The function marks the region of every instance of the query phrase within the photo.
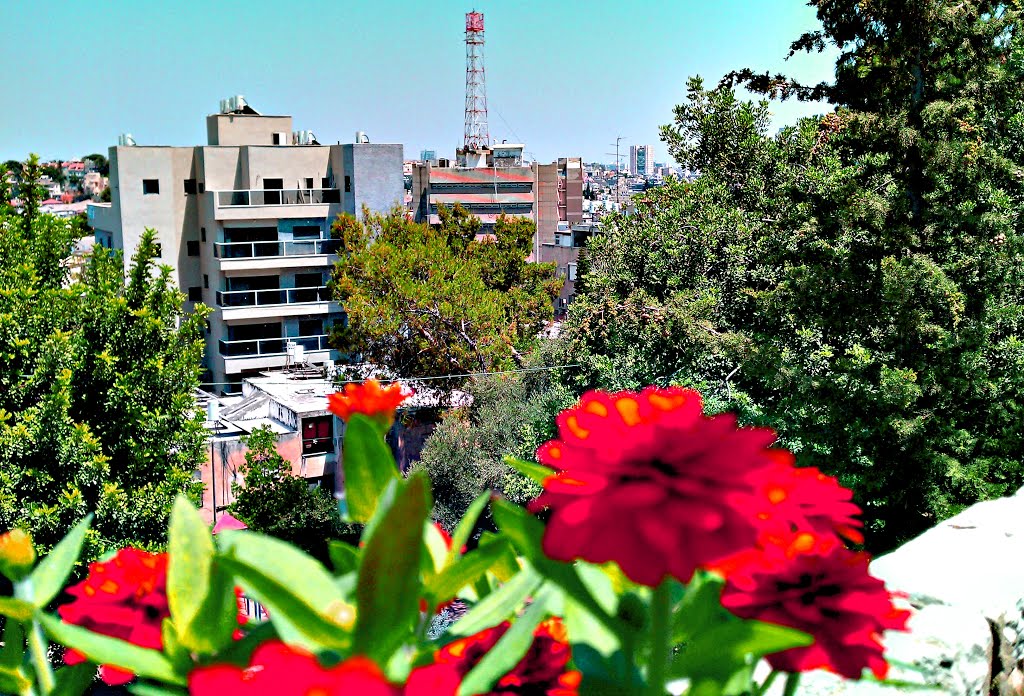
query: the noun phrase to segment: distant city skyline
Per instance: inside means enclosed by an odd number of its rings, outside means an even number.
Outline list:
[[[296,129],[312,130],[321,143],[352,142],[358,129],[375,142],[402,143],[408,160],[428,149],[449,158],[462,140],[465,73],[463,17],[472,8],[484,13],[486,24],[485,60],[491,139],[525,143],[527,156],[543,163],[561,156],[579,156],[588,162],[613,163],[616,136],[624,164],[631,145],[653,144],[653,160],[671,163],[657,129],[672,119],[672,107],[684,100],[686,78],[699,73],[712,86],[729,70],[743,67],[786,72],[811,83],[831,77],[835,51],[784,60],[790,41],[817,24],[814,13],[799,0],[726,0],[716,3],[669,0],[627,4],[603,0],[558,2],[493,0],[378,3],[305,5],[302,13],[281,13],[279,4],[260,1],[139,6],[103,1],[57,7],[17,2],[4,10],[10,31],[0,46],[0,61],[7,66],[4,109],[0,111],[0,159],[22,159],[34,151],[46,159],[78,157],[95,151],[105,154],[121,133],[130,132],[139,144],[190,145],[205,143],[205,116],[218,110],[218,100],[241,93],[261,113],[293,115]],[[825,104],[772,103],[773,128],[828,109]],[[625,30],[642,26],[645,44],[639,47]]]

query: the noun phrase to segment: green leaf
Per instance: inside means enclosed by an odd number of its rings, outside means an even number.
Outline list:
[[[491,497],[490,491],[484,491],[472,502],[456,527],[452,537],[452,545],[448,555],[446,565],[452,564],[458,558],[469,539],[480,515],[486,507]]]
[[[692,638],[701,634],[710,628],[732,618],[721,605],[720,598],[724,580],[718,576],[698,571],[686,588],[684,596],[673,611],[673,619],[672,638],[675,643],[689,642]]]
[[[525,655],[534,639],[534,631],[547,614],[547,604],[551,594],[542,588],[534,601],[512,625],[495,645],[463,679],[459,691],[459,696],[470,696],[488,693],[498,679],[513,669]]]
[[[55,686],[51,696],[80,696],[88,689],[96,675],[96,669],[93,664],[86,662],[71,666],[66,666],[55,671]]]
[[[540,574],[560,587],[579,604],[588,611],[612,632],[619,636],[630,634],[633,630],[623,622],[613,617],[600,606],[580,579],[573,565],[549,559],[543,552],[540,541],[544,531],[543,524],[520,507],[503,500],[494,500],[492,504],[492,514],[502,533],[506,535],[518,549],[534,566]]]
[[[791,648],[813,644],[813,638],[807,634],[794,629],[764,622],[737,620],[714,626],[697,635],[673,660],[670,671],[672,677],[687,677],[697,681],[707,679],[723,682],[734,672],[748,663],[748,656],[758,659],[763,656]]]
[[[521,570],[514,548],[509,547],[508,552],[502,556],[496,564],[491,569],[497,579],[502,582],[507,582]],[[500,536],[489,532],[485,531],[481,533],[480,541],[481,545]]]
[[[0,669],[0,692],[8,694],[21,694],[32,693],[29,690],[32,685],[30,681],[25,677],[21,669],[14,669],[3,665]]]
[[[29,603],[21,600],[10,597],[4,597],[0,596],[0,614],[20,622],[25,622],[31,619],[36,607]]]
[[[127,686],[129,693],[139,696],[186,696],[187,692],[181,689],[177,689],[163,685],[134,683]]]
[[[351,640],[349,632],[353,608],[348,604],[330,573],[314,559],[286,542],[250,531],[229,531],[217,536],[216,543],[220,550],[219,562],[233,572],[245,591],[266,606],[270,618],[283,640],[301,645],[314,651],[324,648],[347,650]]]
[[[353,648],[355,652],[367,655],[379,664],[386,664],[393,653],[408,637],[417,612],[420,593],[420,564],[424,552],[423,531],[431,506],[429,480],[423,474],[414,474],[399,489],[391,505],[378,511],[380,519],[363,549],[355,593],[358,607]]]
[[[158,651],[140,647],[123,640],[94,633],[82,627],[66,623],[55,617],[47,615],[41,615],[38,620],[52,639],[66,646],[80,651],[91,661],[98,664],[110,664],[133,672],[138,675],[173,684],[183,685],[187,684],[185,675],[177,673],[172,664]]]
[[[61,592],[79,557],[86,533],[94,516],[90,513],[66,535],[39,563],[26,580],[31,581],[33,603],[36,607],[43,608]]]
[[[214,544],[208,528],[198,512],[184,496],[179,496],[174,503],[169,524],[167,594],[171,616],[181,645],[193,652],[211,655],[231,640],[232,633],[237,626],[237,605],[230,576],[216,564]]]
[[[3,635],[3,646],[0,650],[0,665],[5,667],[16,668],[22,663],[24,657],[25,641],[24,629],[18,621],[12,620],[8,620],[5,624]]]
[[[346,428],[343,445],[343,465],[347,506],[352,519],[358,522],[367,522],[373,515],[380,497],[390,481],[401,478],[392,455],[377,427],[372,420],[361,414],[352,414]]]
[[[454,597],[464,587],[473,583],[482,576],[509,551],[509,542],[503,538],[498,538],[480,546],[474,551],[467,554],[435,576],[427,583],[425,590],[430,606],[436,606]]]
[[[446,635],[450,637],[465,637],[498,624],[515,615],[521,603],[539,587],[543,580],[532,567],[527,566],[511,580],[484,598],[447,630]]]
[[[353,571],[357,568],[359,561],[359,549],[347,543],[339,541],[331,541],[329,544],[329,555],[334,572],[336,576],[344,575]]]
[[[522,460],[509,456],[504,456],[504,462],[509,466],[538,484],[543,484],[546,479],[556,473],[553,469],[541,464]]]

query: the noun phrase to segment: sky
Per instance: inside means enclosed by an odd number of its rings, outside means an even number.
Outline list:
[[[671,121],[673,106],[683,101],[687,77],[700,74],[711,85],[730,70],[744,67],[783,72],[812,83],[831,77],[835,52],[784,60],[791,40],[819,24],[803,0],[418,0],[267,2],[262,0],[95,2],[7,2],[0,13],[5,30],[0,55],[6,79],[0,103],[0,162],[37,152],[45,159],[103,153],[126,131],[141,145],[197,145],[206,143],[205,116],[217,111],[220,99],[239,94],[263,114],[292,115],[294,130],[313,130],[320,143],[353,142],[356,131],[365,131],[372,142],[403,143],[406,159],[415,159],[423,148],[451,157],[463,138],[465,78],[464,13],[473,9],[485,14],[485,62],[491,139],[525,143],[528,156],[543,163],[564,156],[582,156],[585,161],[613,162],[617,136],[624,154],[632,144],[652,144],[657,162],[668,158],[657,128]],[[827,109],[826,105],[785,102],[771,105],[775,128]]]

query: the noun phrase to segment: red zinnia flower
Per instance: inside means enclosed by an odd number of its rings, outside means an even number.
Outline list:
[[[500,678],[488,696],[515,696],[529,694],[543,694],[547,696],[576,696],[581,677],[580,673],[566,669],[572,653],[563,626],[559,618],[551,618],[538,626],[534,633],[535,638],[526,654],[510,672]],[[435,655],[435,664],[450,665],[463,678],[494,646],[509,628],[511,623],[507,622],[453,642],[440,649]]]
[[[790,456],[783,450],[767,449],[776,437],[769,428],[737,428],[734,415],[703,416],[701,395],[689,389],[648,387],[641,392],[588,392],[577,406],[560,413],[558,420],[560,438],[540,446],[537,459],[559,471],[544,481],[544,491],[530,509],[551,508],[551,516],[542,541],[545,554],[560,560],[582,559],[596,563],[615,561],[633,581],[654,587],[668,574],[686,583],[696,568],[754,545],[757,533],[754,514],[748,509],[759,472]]]
[[[269,641],[258,646],[252,655],[247,668],[225,664],[217,664],[196,668],[189,675],[189,691],[192,696],[224,696],[228,694],[274,694],[280,696],[349,696],[355,693],[364,696],[454,696],[459,686],[459,678],[452,669],[423,668],[416,670],[410,675],[409,684],[404,688],[389,683],[378,666],[366,657],[358,656],[352,657],[330,668],[323,667],[311,652],[276,641]]]
[[[163,648],[161,630],[162,621],[169,616],[166,592],[167,555],[150,553],[134,548],[123,548],[109,561],[90,564],[88,577],[84,580],[66,590],[75,600],[58,608],[58,613],[64,621],[84,627],[96,633],[118,638],[146,648],[159,650]],[[125,684],[134,677],[133,673],[112,665],[100,665],[100,676],[107,685]],[[72,665],[84,662],[87,658],[75,649],[67,649],[64,654],[65,664]]]
[[[773,668],[791,673],[823,668],[851,679],[859,679],[866,666],[880,679],[885,677],[888,666],[884,658],[880,635],[884,629],[905,630],[909,612],[895,608],[883,582],[868,573],[868,554],[849,551],[834,537],[816,535],[804,532],[780,539],[755,554],[743,554],[743,562],[730,569],[721,599],[722,605],[738,616],[793,628],[814,636],[814,644],[791,649],[766,657]]]
[[[389,427],[394,421],[395,411],[411,394],[402,394],[402,385],[396,382],[382,388],[378,380],[370,379],[360,384],[350,383],[345,385],[344,392],[337,392],[328,396],[330,411],[347,422],[353,413],[360,413],[387,423]]]
[[[792,454],[780,450],[779,461],[772,467],[759,471],[755,479],[756,491],[749,504],[763,530],[769,534],[786,534],[809,530],[820,534],[835,534],[856,543],[863,543],[862,524],[858,518],[862,510],[852,502],[852,491],[839,485],[838,481],[813,467],[796,467],[792,465]],[[788,455],[789,461],[783,461],[783,454]]]

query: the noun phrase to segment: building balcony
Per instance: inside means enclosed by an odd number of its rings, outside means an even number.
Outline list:
[[[259,356],[286,355],[286,345],[291,342],[303,347],[307,352],[331,350],[328,344],[328,335],[322,335],[258,339],[246,340],[219,340],[219,352],[221,356],[228,357]]]
[[[218,220],[319,217],[331,217],[340,210],[341,194],[340,189],[247,189],[245,190],[225,190],[211,191],[214,207],[214,217]]]
[[[222,271],[274,269],[328,266],[338,260],[336,255],[341,245],[341,240],[333,239],[311,239],[306,240],[249,242],[231,242],[214,244],[214,255],[217,259]]]
[[[326,286],[313,287],[226,291],[217,291],[216,296],[216,305],[221,311],[223,320],[227,321],[247,319],[281,317],[332,313],[341,311],[340,305],[332,300]]]

